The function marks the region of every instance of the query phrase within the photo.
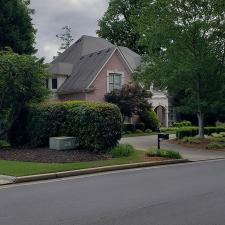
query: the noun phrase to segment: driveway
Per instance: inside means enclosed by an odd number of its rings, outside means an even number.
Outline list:
[[[40,182],[32,184],[24,184],[0,188],[0,224],[3,225],[224,225],[225,217],[225,160],[197,162],[189,164],[140,169],[124,171],[91,176],[85,176],[48,182]]]
[[[167,141],[163,141],[162,143],[161,141],[161,147],[165,149],[176,150],[174,151],[179,151],[183,158],[188,159],[192,161],[207,160],[217,159],[221,159],[225,158],[225,152],[217,151],[213,151],[202,149],[194,149],[176,145],[168,143]],[[142,150],[146,150],[151,147],[157,147],[157,138],[156,134],[151,136],[133,137],[127,138],[123,138],[120,143],[127,143],[132,145],[136,148]],[[175,138],[175,135],[170,135],[171,139]]]

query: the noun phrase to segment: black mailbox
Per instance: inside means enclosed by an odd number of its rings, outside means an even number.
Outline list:
[[[158,149],[160,149],[160,141],[163,140],[169,140],[169,134],[161,133],[159,133],[158,136]]]
[[[161,133],[159,135],[158,133],[158,138],[164,140],[169,140],[169,134]]]

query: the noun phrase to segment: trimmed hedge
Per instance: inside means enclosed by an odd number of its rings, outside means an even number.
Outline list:
[[[185,137],[193,137],[197,135],[198,135],[198,128],[196,127],[191,127],[189,128],[182,128],[177,130],[176,133],[176,137],[179,139],[183,139]],[[204,128],[205,135],[211,135],[212,133],[216,133],[225,132],[225,127],[208,127]]]
[[[182,121],[180,122],[174,122],[172,126],[176,128],[187,127],[191,127],[192,125],[193,124],[189,121]]]
[[[91,150],[89,151],[103,152],[117,145],[122,135],[122,117],[119,108],[113,104],[105,103],[95,103],[76,101],[70,101],[72,102],[45,103],[34,105],[29,108],[27,123],[27,133],[29,142],[25,143],[34,147],[46,147],[49,143],[49,137],[66,136],[72,136],[76,138],[78,143],[77,147],[84,149]],[[18,128],[17,133],[20,132]]]

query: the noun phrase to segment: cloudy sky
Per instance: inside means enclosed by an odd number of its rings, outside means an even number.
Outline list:
[[[31,8],[35,9],[35,14],[33,17],[33,22],[37,30],[38,30],[36,39],[38,52],[38,56],[46,58],[46,63],[52,60],[53,56],[55,56],[60,44],[59,40],[57,40],[56,35],[61,32],[61,28],[66,25],[70,26],[72,29],[72,34],[74,39],[76,40],[84,34],[89,35],[96,36],[97,24],[98,19],[100,19],[106,10],[108,5],[108,0],[31,0]]]

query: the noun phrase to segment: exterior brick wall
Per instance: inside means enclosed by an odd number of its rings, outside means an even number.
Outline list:
[[[123,60],[119,52],[117,50],[102,70],[92,85],[93,85],[95,89],[93,92],[87,93],[86,98],[87,101],[103,102],[104,101],[104,97],[107,93],[107,75],[108,71],[113,72],[123,72],[124,74],[124,84],[127,84],[131,82],[131,75],[129,70]]]

